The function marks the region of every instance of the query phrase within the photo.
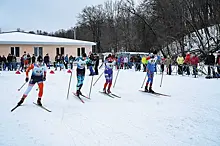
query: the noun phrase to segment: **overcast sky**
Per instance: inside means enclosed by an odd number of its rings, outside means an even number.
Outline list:
[[[26,31],[35,30],[39,29],[51,32],[51,31],[55,31],[59,29],[67,29],[75,26],[77,20],[77,16],[85,6],[90,5],[102,4],[106,1],[104,0],[0,0],[0,28],[4,31],[10,31],[18,29],[16,28],[21,28],[21,29]]]

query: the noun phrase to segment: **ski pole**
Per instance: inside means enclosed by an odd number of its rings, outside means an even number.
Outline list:
[[[67,99],[68,101],[70,87],[71,83],[72,75],[72,71],[71,73],[69,83],[69,85],[67,95]]]
[[[26,82],[17,90],[19,91],[25,86],[27,82]]]
[[[115,81],[113,87],[114,88],[116,83],[119,72],[120,69],[118,69],[118,70]]]
[[[93,79],[94,75],[92,75],[92,78],[90,87],[89,98],[90,98],[92,87]]]
[[[141,88],[143,88],[147,75],[146,77],[146,74],[143,82]]]
[[[102,76],[104,72],[102,72],[102,73],[99,77],[95,82],[93,85],[94,87],[95,85],[101,77]]]
[[[102,63],[99,68],[100,70],[101,68],[102,67],[104,63]]]

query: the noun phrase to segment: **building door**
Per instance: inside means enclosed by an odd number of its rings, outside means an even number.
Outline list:
[[[34,47],[34,55],[37,56],[42,56],[43,58],[43,47]]]

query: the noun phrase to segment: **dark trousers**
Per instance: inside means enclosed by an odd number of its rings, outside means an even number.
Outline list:
[[[170,63],[167,68],[167,74],[170,75],[171,75],[172,71],[172,67]]]
[[[178,65],[178,72],[179,76],[181,74],[183,74],[183,66],[182,65]]]
[[[164,64],[161,64],[161,72],[164,72]]]
[[[73,63],[70,63],[70,68],[73,69]]]
[[[196,75],[198,74],[197,69],[197,65],[193,65],[193,75],[197,76]]]
[[[95,65],[94,71],[95,69],[95,74],[98,75],[99,74],[98,69],[98,64],[97,66]]]
[[[187,75],[190,75],[190,69],[188,65],[187,65],[185,69],[186,69]]]

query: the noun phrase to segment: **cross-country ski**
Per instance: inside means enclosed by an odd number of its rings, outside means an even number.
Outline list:
[[[157,92],[149,92],[142,90],[138,90],[145,93],[147,93],[155,95],[159,95],[164,96],[171,97],[171,95],[169,95]]]
[[[79,96],[81,95],[77,95],[77,94],[73,92],[73,95],[77,98],[83,103],[85,103],[84,100]]]
[[[45,106],[37,104],[38,103],[33,102],[33,104],[49,112],[53,112],[52,111],[45,107]]]

